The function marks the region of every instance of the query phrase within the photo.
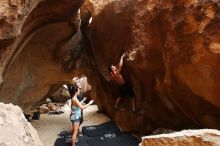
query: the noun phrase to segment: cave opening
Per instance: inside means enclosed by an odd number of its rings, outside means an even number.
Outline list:
[[[32,115],[31,123],[36,129],[41,139],[45,145],[49,145],[54,144],[54,146],[59,146],[63,145],[67,145],[71,143],[71,138],[63,136],[67,133],[67,135],[71,133],[72,127],[70,117],[72,111],[71,107],[73,102],[70,94],[71,86],[75,86],[79,87],[80,92],[76,95],[80,103],[86,97],[83,105],[88,104],[92,100],[91,93],[92,88],[88,81],[86,76],[82,75],[82,76],[75,77],[66,82],[59,82],[59,84],[54,85],[48,93],[44,98],[44,101],[41,102],[42,105],[33,107],[32,111],[36,112],[36,110],[40,112],[40,117],[36,118]],[[105,115],[104,113],[100,113],[96,104],[96,101],[94,103],[81,111],[80,129],[81,139],[82,137],[82,127],[94,125],[98,125],[110,121],[110,118]]]

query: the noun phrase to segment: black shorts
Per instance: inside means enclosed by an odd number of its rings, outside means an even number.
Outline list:
[[[127,97],[131,98],[135,96],[135,95],[131,87],[126,83],[125,84],[119,85],[119,89],[120,97]]]

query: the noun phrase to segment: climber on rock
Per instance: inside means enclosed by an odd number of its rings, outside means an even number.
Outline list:
[[[111,75],[111,80],[115,81],[119,86],[119,96],[116,100],[116,102],[114,108],[117,110],[119,102],[120,102],[122,96],[123,97],[131,98],[132,104],[132,111],[136,111],[136,98],[134,93],[132,89],[128,83],[126,83],[120,72],[123,65],[123,60],[125,56],[125,53],[121,56],[120,61],[117,66],[111,65],[109,67],[109,71]]]

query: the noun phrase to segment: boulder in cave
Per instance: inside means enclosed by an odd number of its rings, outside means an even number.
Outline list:
[[[11,104],[6,104],[0,103],[0,145],[5,146],[43,146],[36,131],[32,126],[26,119],[21,109],[17,106],[15,106]]]
[[[91,68],[87,70],[88,77],[92,85],[92,94],[101,109],[113,119],[122,127],[130,131],[131,129],[140,131],[146,134],[160,127],[178,130],[188,128],[215,128],[220,129],[220,86],[219,82],[220,78],[219,73],[220,57],[218,43],[219,45],[220,8],[219,1],[212,0],[206,1],[201,0],[195,1],[186,1],[182,0],[176,1],[165,1],[142,0],[138,1],[128,0],[112,0],[104,1],[88,0],[80,9],[86,25],[82,27],[82,31],[86,39],[89,43],[87,50],[92,56]],[[138,100],[137,103],[141,107],[141,111],[135,114],[130,112],[130,103],[128,100],[124,102],[125,111],[114,111],[114,104],[115,100],[118,95],[117,84],[109,80],[108,65],[117,63],[123,53],[127,54],[122,70],[122,74],[124,78],[133,88]],[[88,23],[90,17],[92,17],[92,23]]]
[[[83,1],[81,0],[56,0],[52,1],[48,0],[41,0],[33,1],[27,0],[25,1],[1,1],[0,4],[0,26],[0,44],[1,48],[0,57],[0,76],[2,76],[0,94],[0,101],[7,103],[13,102],[12,103],[20,106],[25,110],[36,104],[40,101],[47,98],[48,92],[61,81],[67,81],[73,76],[73,72],[66,72],[63,65],[70,52],[68,51],[72,48],[60,48],[78,31],[79,23],[78,10]]]
[[[174,133],[157,135],[153,136],[149,136],[143,137],[140,146],[181,146],[216,146],[220,145],[220,131],[211,129],[202,129],[200,130],[186,130]]]

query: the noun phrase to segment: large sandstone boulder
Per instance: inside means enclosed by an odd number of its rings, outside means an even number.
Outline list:
[[[67,81],[73,77],[73,72],[69,71],[68,73],[64,70],[66,64],[64,63],[71,53],[70,51],[70,47],[64,48],[66,49],[60,48],[78,31],[79,23],[78,10],[83,1],[81,0],[53,0],[55,1],[47,0],[28,0],[20,1],[4,0],[0,2],[0,52],[0,77],[1,75],[0,101],[7,103],[11,102],[20,106],[25,109],[38,102],[47,95],[48,91],[50,91],[52,85],[56,84],[61,81]]]
[[[59,102],[64,103],[69,99],[70,99],[69,91],[65,88],[62,85],[60,88],[53,93],[50,96],[49,94],[50,99],[51,99],[55,102]],[[84,95],[89,95],[86,93],[91,90],[91,86],[88,84],[87,77],[83,76],[81,77],[74,77],[73,80],[76,84],[79,84],[77,85],[81,88],[80,91],[83,95],[86,94]],[[91,96],[86,96],[89,97]]]
[[[83,76],[79,77],[75,77],[74,76],[73,81],[77,82],[76,83],[81,89],[80,88],[81,93],[84,93],[90,90],[91,90],[91,86],[88,82],[88,80],[86,76]]]
[[[18,106],[15,106],[11,104],[6,104],[0,103],[0,145],[3,146],[43,146],[36,131],[28,121],[26,120],[22,111]]]
[[[68,90],[62,86],[60,88],[50,95],[50,99],[54,102],[56,102],[65,103],[70,97]]]
[[[220,144],[220,131],[216,130],[208,129],[203,129],[201,130],[186,130],[179,132],[167,134],[157,135],[153,136],[149,136],[143,137],[140,146],[181,146],[219,146]]]
[[[220,129],[220,78],[219,73],[220,57],[219,46],[220,8],[219,1],[211,0],[205,1],[201,0],[193,1],[178,0],[180,1],[158,0],[110,0],[106,1],[88,0],[81,8],[83,21],[82,31],[89,44],[87,48],[88,56],[92,54],[90,66],[92,67],[86,71],[92,87],[92,94],[98,103],[99,107],[118,123],[122,127],[129,130],[138,130],[144,133],[150,133],[155,129],[160,127],[174,129],[207,127]],[[137,103],[142,109],[135,114],[130,111],[130,103],[127,99],[122,103],[125,111],[120,110],[116,112],[113,110],[115,99],[118,95],[117,86],[114,82],[109,82],[109,74],[107,70],[109,65],[118,63],[120,58],[123,53],[127,54],[124,60],[124,65],[122,69],[122,74],[126,80],[133,88],[138,100]],[[92,16],[92,21],[90,22]]]

